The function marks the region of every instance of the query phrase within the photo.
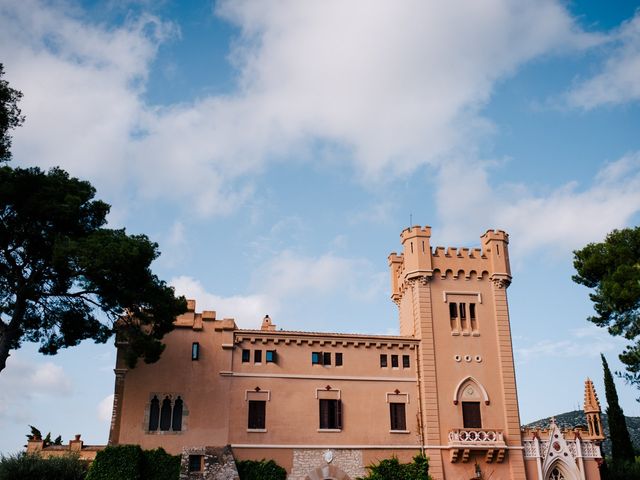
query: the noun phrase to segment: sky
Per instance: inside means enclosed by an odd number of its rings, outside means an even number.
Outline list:
[[[522,0],[434,1],[415,0],[231,1],[109,0],[105,1],[3,0],[0,4],[0,57],[11,85],[25,94],[21,106],[27,122],[14,133],[13,166],[61,167],[95,185],[98,197],[112,205],[108,226],[150,236],[163,252],[152,268],[181,294],[197,300],[197,310],[216,310],[218,318],[231,317],[243,328],[257,328],[266,313],[282,329],[387,334],[398,333],[397,307],[390,300],[387,254],[400,249],[399,233],[411,223],[432,226],[432,245],[477,247],[485,230],[495,227],[509,232],[513,282],[508,290],[522,423],[581,407],[585,378],[593,379],[605,407],[600,353],[605,354],[613,370],[623,369],[617,357],[626,343],[585,320],[593,312],[586,288],[572,283],[572,252],[616,229],[640,223],[640,2],[627,0],[597,1]],[[29,424],[67,439],[80,432],[87,444],[107,442],[114,378],[115,346],[86,343],[48,358],[37,353],[37,345],[27,344],[13,353],[0,377],[0,453],[21,450]],[[639,416],[638,390],[616,379],[624,414]]]

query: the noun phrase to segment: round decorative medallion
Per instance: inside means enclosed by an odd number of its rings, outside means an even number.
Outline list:
[[[559,442],[555,441],[552,445],[555,451],[560,451],[561,447],[559,443]]]
[[[467,396],[471,396],[475,393],[473,387],[469,386],[466,390],[465,392]]]

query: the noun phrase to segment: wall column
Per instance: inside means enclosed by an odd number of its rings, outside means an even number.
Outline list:
[[[522,447],[519,412],[511,334],[506,290],[509,284],[509,279],[495,274],[492,278],[494,299],[496,312],[497,342],[500,370],[504,392],[504,406],[506,443],[511,447]],[[508,454],[512,480],[526,480],[523,450],[510,449]]]
[[[115,377],[114,398],[113,402],[112,415],[108,445],[118,445],[119,441],[123,398],[125,382],[125,376],[128,369],[120,368],[114,369]]]

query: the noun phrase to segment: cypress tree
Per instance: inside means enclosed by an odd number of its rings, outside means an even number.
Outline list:
[[[608,421],[611,444],[612,461],[635,461],[635,456],[623,411],[619,404],[617,392],[610,369],[604,355],[601,355],[604,373],[604,381],[607,404],[606,412]]]

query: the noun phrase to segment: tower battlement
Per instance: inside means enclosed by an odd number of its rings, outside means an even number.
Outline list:
[[[431,227],[427,226],[423,227],[416,225],[403,230],[400,236],[403,247],[402,253],[393,252],[389,255],[388,260],[391,272],[392,299],[397,302],[402,296],[408,281],[418,277],[462,278],[467,280],[489,278],[495,278],[510,282],[511,278],[508,251],[509,235],[502,230],[488,230],[480,237],[481,243],[481,248],[430,246]]]

